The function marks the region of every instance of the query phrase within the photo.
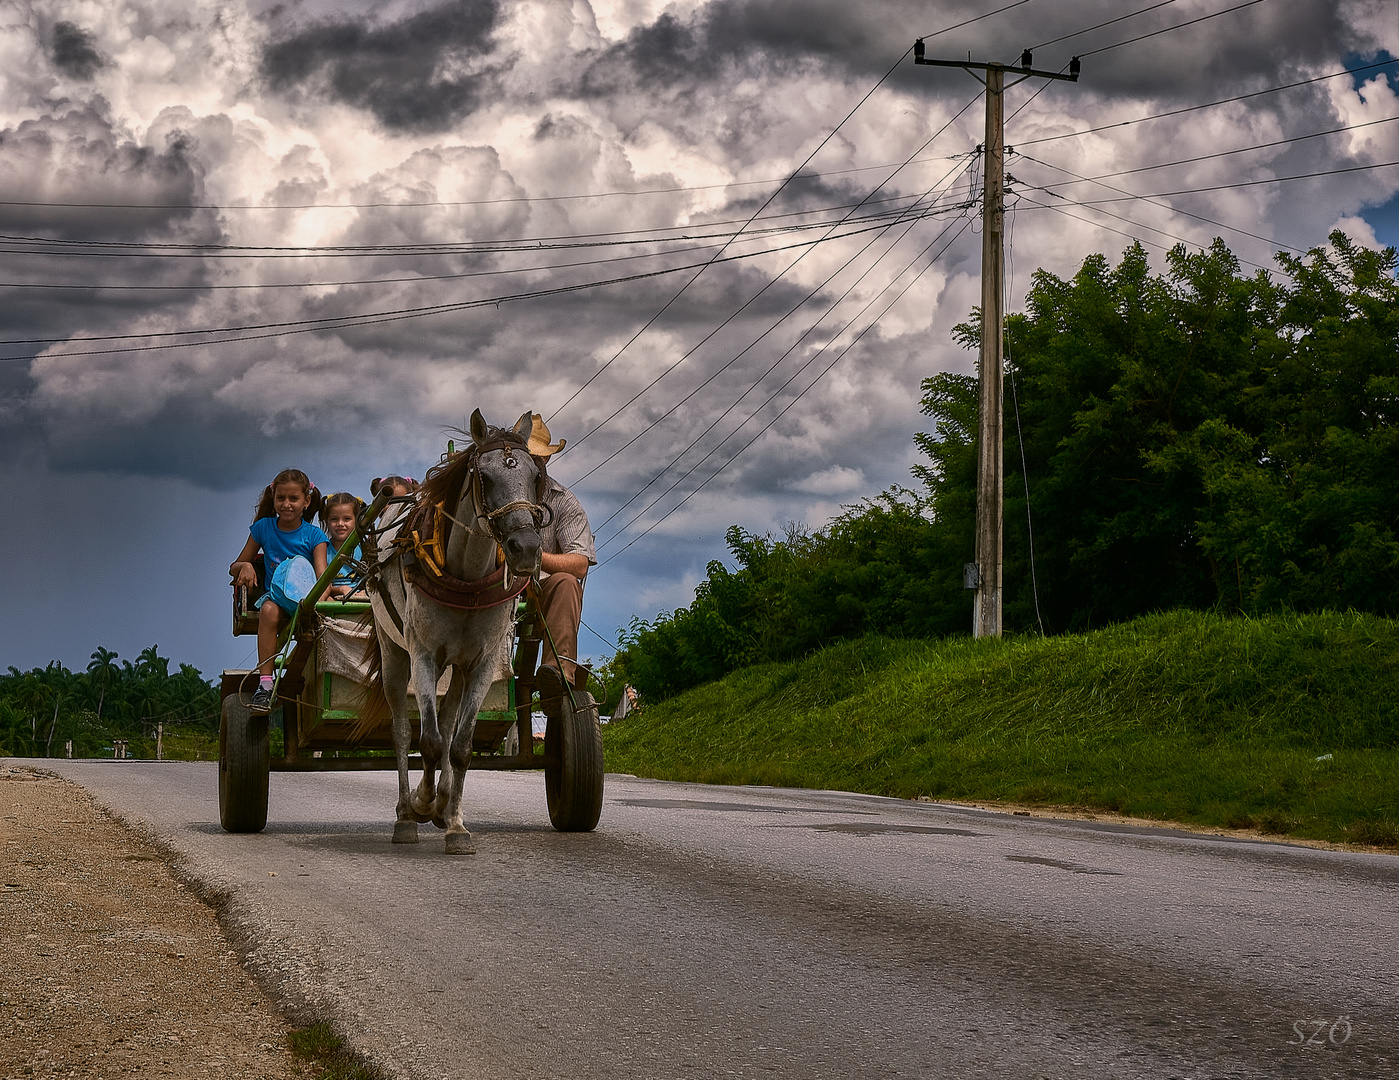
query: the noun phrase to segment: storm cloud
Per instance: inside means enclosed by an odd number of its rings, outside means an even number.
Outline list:
[[[1229,5],[1185,0],[1093,30],[1125,12],[1106,0],[1041,0],[940,33],[999,6],[990,2],[786,0],[525,0],[521,2],[122,0],[98,7],[38,0],[0,7],[0,230],[7,266],[0,320],[0,463],[66,499],[98,485],[119,529],[143,529],[142,484],[237,535],[253,492],[285,465],[307,468],[321,486],[363,490],[372,475],[422,472],[475,407],[505,421],[532,407],[571,445],[554,467],[584,498],[610,562],[590,587],[588,621],[603,632],[684,601],[731,523],[762,532],[797,520],[819,525],[847,503],[909,479],[920,378],[973,364],[948,333],[978,303],[980,88],[962,71],[914,66],[904,54],[923,35],[930,55],[1008,61],[1034,46],[1036,67],[1057,70],[1082,54],[1079,83],[1025,81],[1007,91],[1010,193],[1009,303],[1018,304],[1036,267],[1071,274],[1090,251],[1115,255],[1139,237],[1158,264],[1166,248],[1224,237],[1247,266],[1270,267],[1274,250],[1315,247],[1338,222],[1369,243],[1399,188],[1399,109],[1389,67],[1322,79],[1399,53],[1399,18],[1392,3],[1262,3],[1174,30]],[[53,579],[103,557],[59,526]],[[204,572],[218,578],[241,537],[209,534]],[[221,608],[196,633],[205,662],[224,646]],[[41,513],[51,524],[70,511],[55,498]],[[54,610],[82,610],[76,585]]]
[[[53,61],[56,67],[66,75],[82,80],[89,80],[105,63],[96,48],[94,35],[69,21],[59,21],[54,25],[52,48]]]
[[[440,132],[481,107],[492,92],[494,68],[485,62],[493,50],[491,36],[500,16],[495,0],[455,0],[384,25],[346,20],[318,23],[267,45],[261,67],[274,92],[295,88],[313,93],[319,90],[344,103],[368,110],[385,126],[418,132]]]

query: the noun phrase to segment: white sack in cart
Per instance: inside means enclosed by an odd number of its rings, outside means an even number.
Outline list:
[[[369,678],[368,664],[365,658],[366,648],[375,628],[356,619],[342,619],[322,618],[320,635],[317,642],[317,673],[323,677],[328,674],[361,687]],[[503,637],[499,654],[495,662],[495,680],[482,706],[482,710],[503,710],[509,707],[506,682],[513,674],[511,651],[513,636],[508,634]],[[441,676],[437,689],[439,699],[444,696],[450,684],[450,669]],[[333,684],[332,697],[338,699],[340,687]],[[414,697],[410,683],[409,696]]]

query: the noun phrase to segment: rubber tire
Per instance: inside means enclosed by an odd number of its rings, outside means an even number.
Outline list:
[[[219,802],[221,825],[229,833],[255,833],[263,830],[267,822],[270,772],[269,719],[267,715],[252,715],[236,693],[223,698],[221,713],[219,768]]]
[[[566,694],[561,701],[557,717],[549,719],[546,731],[545,762],[545,782],[549,816],[555,830],[563,832],[585,832],[594,830],[600,818],[604,780],[603,745],[597,705],[587,692],[574,692],[580,707],[575,712]]]

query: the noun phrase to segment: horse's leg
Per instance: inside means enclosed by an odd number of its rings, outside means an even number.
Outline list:
[[[465,779],[471,756],[471,750],[478,711],[495,676],[492,664],[483,656],[472,670],[469,679],[462,680],[466,685],[460,701],[453,737],[447,752],[452,766],[451,782],[448,788],[444,816],[446,824],[446,854],[475,854],[471,835],[464,825],[461,808]],[[457,684],[458,676],[454,673],[453,686]]]
[[[414,648],[412,663],[412,678],[420,719],[419,747],[423,760],[423,771],[419,784],[410,797],[410,812],[419,821],[428,821],[434,817],[436,788],[435,773],[441,759],[444,746],[438,724],[436,694],[436,687],[440,672],[435,660],[424,648]]]
[[[409,655],[390,642],[386,642],[381,638],[382,682],[391,713],[399,789],[393,838],[393,843],[418,843],[417,824],[409,809],[410,786],[408,763],[411,740],[411,722],[407,714],[406,690],[410,672]]]
[[[433,822],[438,828],[447,829],[444,813],[453,779],[455,762],[450,752],[458,720],[464,682],[461,665],[453,665],[451,679],[439,713],[439,728],[444,752],[440,760],[440,774],[436,796],[433,805]]]

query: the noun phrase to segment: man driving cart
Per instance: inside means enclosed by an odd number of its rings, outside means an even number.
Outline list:
[[[537,602],[547,632],[536,680],[542,712],[554,719],[567,686],[575,684],[584,581],[590,568],[597,564],[595,546],[587,515],[577,497],[550,475],[542,503],[549,509],[550,519],[539,531],[541,542],[541,580]],[[566,446],[566,439],[551,445],[549,431],[540,414],[532,414],[533,425],[528,442],[529,453],[546,472],[548,459]]]

